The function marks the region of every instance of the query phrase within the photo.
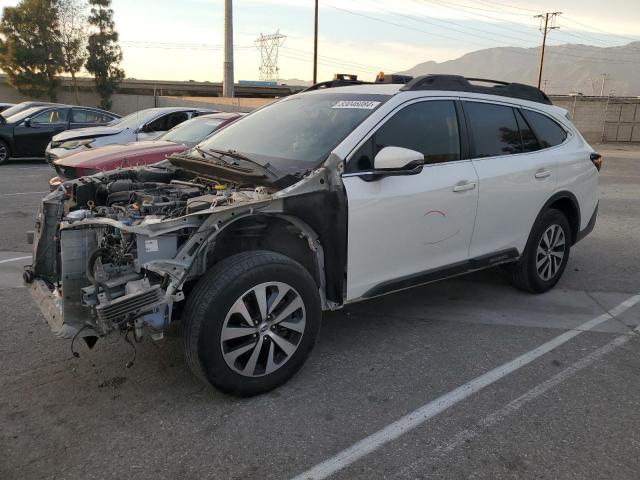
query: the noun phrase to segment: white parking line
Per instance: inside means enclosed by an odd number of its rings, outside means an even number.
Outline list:
[[[560,335],[532,350],[484,374],[428,403],[375,433],[363,439],[329,459],[315,466],[309,470],[297,476],[292,480],[315,480],[324,479],[339,471],[401,436],[475,393],[494,383],[583,333],[619,315],[640,302],[640,295],[634,295],[611,310],[579,326]]]
[[[7,196],[24,195],[41,194],[50,193],[46,191],[40,191],[38,192],[26,192],[6,193],[1,193],[0,196]]]
[[[0,260],[0,264],[2,264],[19,261],[23,260],[32,259],[32,256],[30,255],[28,256],[26,256],[13,258],[2,260]]]
[[[449,441],[435,449],[429,456],[430,459],[442,456],[452,451],[461,445],[474,438],[486,429],[502,421],[507,417],[515,413],[522,407],[565,381],[580,371],[591,365],[604,356],[625,344],[632,338],[640,332],[640,326],[630,332],[622,335],[587,355],[549,379],[536,386],[498,410],[486,416],[472,427],[463,430],[452,437]],[[407,467],[396,473],[393,478],[404,478],[409,471],[417,471],[418,466],[414,464]]]

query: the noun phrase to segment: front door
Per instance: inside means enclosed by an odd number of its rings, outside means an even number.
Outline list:
[[[53,136],[69,128],[69,108],[53,108],[41,112],[34,115],[30,120],[29,126],[22,124],[15,127],[14,132],[14,140],[16,147],[16,151],[20,157],[44,157],[45,149],[50,142]]]
[[[477,177],[472,162],[464,157],[461,150],[460,131],[454,99],[418,101],[400,109],[387,118],[365,143],[349,158],[343,179],[348,199],[348,240],[347,301],[376,295],[411,286],[441,269],[466,262],[469,257],[469,248],[474,226],[478,198]],[[405,176],[391,176],[372,181],[361,173],[372,170],[374,156],[383,148],[390,146],[404,147],[421,152],[425,155],[425,166],[419,174]]]

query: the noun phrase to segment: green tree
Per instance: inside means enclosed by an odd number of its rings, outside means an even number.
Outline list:
[[[58,75],[63,69],[63,65],[58,18],[57,0],[23,0],[14,7],[5,7],[0,22],[0,68],[7,74],[10,84],[26,95],[39,98],[47,94],[52,101],[57,101],[57,93],[60,83]]]
[[[75,96],[76,103],[79,103],[79,93],[76,75],[83,67],[87,59],[88,54],[87,49],[87,21],[86,2],[79,0],[58,0],[60,40],[63,55],[64,71],[71,75]]]
[[[110,7],[112,0],[89,0],[91,11],[88,21],[93,30],[88,39],[88,57],[85,68],[94,75],[97,91],[101,98],[100,108],[110,109],[112,104],[111,97],[116,90],[120,82],[126,75],[119,65],[122,60],[122,52],[118,43],[118,34],[115,29],[115,23],[113,19],[113,11]]]

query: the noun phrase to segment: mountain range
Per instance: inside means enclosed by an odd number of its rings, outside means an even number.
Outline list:
[[[578,44],[568,44],[546,47],[542,87],[548,94],[559,94],[580,93],[587,95],[613,94],[619,96],[640,96],[640,42],[633,42],[623,46],[609,47],[600,47]],[[476,78],[485,78],[536,85],[540,52],[540,48],[498,47],[471,52],[456,59],[442,62],[426,61],[400,73],[416,76],[428,74],[456,74]],[[312,82],[296,79],[279,80],[279,83],[291,85],[308,85]]]
[[[611,47],[600,47],[578,44],[569,44],[554,46],[546,46],[542,87],[549,94],[581,93],[585,95],[601,95],[604,73],[604,95],[613,94],[619,96],[640,96],[640,42],[633,42],[623,46]],[[457,74],[475,78],[485,78],[536,85],[540,48],[498,47],[475,51],[464,55],[454,60],[440,62],[428,61],[417,65],[401,73],[415,76],[429,74]]]

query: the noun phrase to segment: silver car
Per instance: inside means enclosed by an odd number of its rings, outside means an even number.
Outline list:
[[[106,126],[83,128],[63,132],[53,137],[45,152],[45,157],[50,164],[54,161],[68,156],[83,150],[111,144],[123,144],[146,140],[155,140],[167,131],[185,121],[204,114],[217,113],[217,111],[203,108],[164,107],[146,109],[133,113],[111,123]]]

